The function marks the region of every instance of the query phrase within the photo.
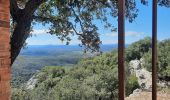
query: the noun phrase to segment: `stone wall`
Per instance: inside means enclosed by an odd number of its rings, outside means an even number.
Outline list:
[[[9,27],[10,29],[9,20],[9,0],[0,0],[0,100],[10,100],[10,77],[11,79],[10,72],[11,72],[10,69],[11,69],[10,64],[10,44],[9,46],[10,40],[10,32],[8,31],[10,31]]]

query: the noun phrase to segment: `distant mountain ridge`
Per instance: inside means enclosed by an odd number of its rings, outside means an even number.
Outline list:
[[[83,52],[84,48],[77,45],[28,45],[26,48],[22,49],[20,55],[36,55],[34,56],[38,55],[38,56],[42,54],[43,55],[47,55],[51,53],[57,52],[58,53],[63,52],[74,51],[78,51]],[[105,45],[101,45],[101,51],[103,52],[107,52],[112,51],[112,50],[117,48],[119,46],[116,44],[109,44]],[[127,44],[124,46],[126,47],[129,45]]]

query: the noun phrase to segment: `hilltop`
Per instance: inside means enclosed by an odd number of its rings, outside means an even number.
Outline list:
[[[113,50],[98,56],[87,58],[82,59],[76,64],[71,67],[57,66],[47,66],[43,68],[38,72],[34,76],[36,80],[34,88],[28,89],[23,87],[19,89],[13,89],[12,100],[56,100],[54,99],[61,100],[113,100],[117,100],[118,92],[118,75],[117,70],[118,72],[117,65],[118,61],[117,60],[117,50]],[[139,81],[139,77],[136,73],[131,73],[132,65],[131,67],[130,62],[134,60],[142,61],[141,69],[145,69],[144,73],[151,72],[151,39],[147,37],[147,38],[138,41],[130,45],[126,49],[126,94],[127,98],[130,94],[133,94],[134,90],[139,89],[143,92],[147,91],[151,88],[143,88]],[[166,78],[170,76],[170,53],[168,53],[170,50],[170,39],[166,40],[160,41],[158,45],[159,49],[159,60],[158,81],[165,83],[159,87],[159,91],[164,90],[169,91],[170,88],[168,79]],[[145,81],[140,81],[143,82]]]

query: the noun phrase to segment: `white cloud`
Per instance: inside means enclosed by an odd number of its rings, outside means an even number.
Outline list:
[[[118,42],[118,40],[110,39],[101,39],[103,45],[104,44],[117,44]]]
[[[46,34],[46,33],[50,31],[47,29],[35,29],[30,33],[34,35]]]
[[[36,35],[45,34],[50,31],[47,29],[33,29],[35,30],[31,31],[31,34]],[[70,32],[73,32],[73,30],[70,30]],[[67,31],[62,31],[65,32]]]
[[[145,33],[141,32],[129,31],[127,31],[126,33],[125,31],[125,36],[132,37],[139,37],[143,35]],[[112,32],[114,33],[109,33],[103,34],[103,35],[111,37],[118,37],[118,33],[116,32]]]
[[[31,45],[43,45],[47,44],[60,45],[65,44],[65,40],[64,42],[62,42],[56,37],[58,36],[53,36],[49,34],[45,34],[50,30],[43,28],[45,29],[34,29],[31,33],[33,34],[33,37],[30,38],[26,41]],[[117,37],[118,37],[118,33],[116,32],[111,33],[101,34],[100,38],[101,37],[102,44],[116,44],[118,42]],[[132,40],[136,41],[137,40],[143,37],[144,35],[144,33],[143,32],[127,31],[126,34],[126,43],[129,43],[134,42]],[[71,36],[72,40],[70,43],[72,45],[78,44],[82,42],[76,38],[78,37],[75,35],[76,36]],[[35,38],[34,36],[35,35]]]
[[[63,41],[62,43],[61,39],[60,41],[56,35],[46,34],[45,35],[46,31],[47,30],[34,30],[33,36],[32,36],[29,38],[28,38],[26,42],[29,44],[27,45],[65,45],[66,43],[66,41]],[[71,45],[79,45],[77,44],[81,43],[79,39],[78,41],[76,34],[75,36],[71,36],[72,41],[71,39],[70,44]]]
[[[116,32],[112,32],[114,33],[109,33],[103,34],[104,36],[113,37],[117,37],[118,35],[118,33]]]
[[[142,32],[129,31],[127,31],[126,34],[126,36],[130,36],[139,37],[145,34]]]

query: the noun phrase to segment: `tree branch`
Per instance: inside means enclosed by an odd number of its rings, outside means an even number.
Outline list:
[[[47,1],[48,0],[29,0],[26,4],[25,6],[25,10],[26,14],[33,15],[33,14],[38,7],[43,3]]]
[[[73,12],[73,13],[78,20],[80,24],[82,30],[84,33],[84,30],[81,19],[79,17],[76,13],[74,9],[71,7],[71,9]]]
[[[20,51],[29,35],[31,25],[32,19],[33,21],[32,15],[33,17],[34,13],[42,3],[46,2],[48,0],[29,0],[26,4],[24,9],[22,9],[18,8],[16,0],[11,0],[11,9],[10,7],[12,18],[13,16],[13,20],[17,22],[16,26],[13,33],[11,37],[11,64],[13,64],[13,63],[18,55],[19,55]]]
[[[57,19],[55,20],[51,18],[46,17],[38,16],[33,15],[32,18],[35,20],[45,21],[49,21],[52,22],[57,21]]]
[[[73,29],[76,34],[82,36],[82,34],[78,33],[74,27],[73,24],[71,24]]]
[[[17,16],[18,14],[19,9],[20,10],[17,4],[17,1],[15,0],[10,0],[10,13],[13,19],[13,21],[16,21],[19,16]]]
[[[58,19],[54,19],[46,17],[38,16],[33,15],[33,19],[43,21],[48,21],[52,23],[55,23],[60,20]],[[77,35],[83,35],[79,33],[78,33],[74,27],[72,23],[70,23],[72,27],[72,28]]]

